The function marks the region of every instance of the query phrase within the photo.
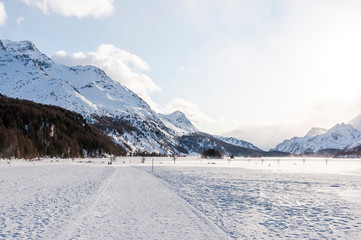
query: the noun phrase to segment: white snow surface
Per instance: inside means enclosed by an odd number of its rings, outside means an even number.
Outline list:
[[[4,166],[0,168],[0,239],[7,239],[206,239],[227,239],[224,233],[216,227],[201,213],[181,198],[173,191],[156,178],[145,171],[130,166],[118,167],[108,166],[104,164],[95,166],[90,164],[75,165],[62,163],[47,165],[37,163],[16,166],[13,162],[11,167]]]
[[[0,159],[0,239],[7,239],[253,239],[361,239],[361,160],[294,158],[244,158],[212,160],[186,157],[174,160],[171,158],[146,158],[145,163],[140,163],[141,158],[120,158],[111,166],[107,166],[107,159],[48,160],[29,162],[14,160],[9,164]],[[154,160],[154,171],[152,171],[152,159]]]
[[[309,152],[316,152],[323,149],[344,149],[351,146],[357,142],[361,140],[361,133],[359,130],[348,124],[340,123],[342,124],[337,124],[332,128],[322,134],[311,137],[313,133],[309,133],[304,137],[295,137],[291,139],[285,141],[277,145],[273,150],[298,154],[303,154]]]

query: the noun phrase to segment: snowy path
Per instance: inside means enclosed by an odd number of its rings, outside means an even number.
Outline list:
[[[141,164],[138,158],[125,158],[108,167],[102,159],[92,162],[79,163],[65,162],[29,162],[15,161],[10,168],[0,159],[0,239],[193,239],[361,239],[361,161],[323,161],[307,160],[303,164],[302,159],[275,161],[262,163],[248,160],[230,163],[220,160],[210,164],[187,158],[174,164],[171,158],[158,158],[153,173],[149,163]],[[318,165],[323,165],[318,169],[314,167]]]
[[[0,239],[125,239],[224,239],[223,233],[211,223],[199,212],[167,187],[156,178],[143,170],[131,167],[119,167],[79,165],[43,165],[45,166],[0,167]]]

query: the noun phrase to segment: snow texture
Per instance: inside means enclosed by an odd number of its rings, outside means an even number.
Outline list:
[[[232,167],[233,161],[228,167],[214,167],[220,163],[216,161],[211,161],[211,167],[158,167],[154,174],[163,180],[183,198],[198,209],[224,231],[233,239],[361,239],[361,190],[360,185],[361,165],[358,161],[358,172],[354,171],[347,174],[338,174],[343,170],[342,163],[320,160],[317,164],[313,164],[311,159],[291,161],[290,166],[282,160],[280,162],[257,159],[243,161],[249,165],[241,168]],[[322,168],[313,169],[315,165]]]
[[[197,210],[190,205],[158,180],[142,170],[131,167],[94,166],[86,165],[79,166],[69,165],[49,165],[37,166],[33,165],[17,166],[5,167],[0,167],[0,239],[7,239],[227,239],[222,231],[217,228]]]
[[[145,163],[140,163],[141,158],[120,158],[111,166],[107,166],[106,159],[94,160],[48,160],[32,162],[12,161],[10,167],[4,160],[0,160],[0,239],[286,239],[361,239],[361,160],[291,158],[287,159],[268,158],[256,159],[236,159],[208,160],[196,158],[177,158],[175,163],[172,158],[154,158],[154,172],[151,166],[152,158],[147,158]]]

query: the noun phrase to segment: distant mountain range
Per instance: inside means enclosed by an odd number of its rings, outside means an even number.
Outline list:
[[[112,79],[102,70],[94,66],[67,66],[58,64],[37,49],[33,43],[29,41],[18,42],[7,40],[0,40],[0,94],[10,97],[29,100],[39,103],[57,106],[79,113],[91,124],[99,129],[109,136],[130,154],[148,153],[169,155],[199,153],[212,146],[226,155],[247,156],[257,154],[262,154],[262,151],[250,143],[241,140],[219,137],[199,132],[180,110],[168,115],[155,113],[147,103],[133,92]]]
[[[295,137],[284,141],[268,152],[265,152],[248,142],[230,137],[216,136],[200,132],[187,118],[185,114],[179,111],[169,114],[160,114],[153,111],[147,103],[133,92],[112,79],[102,70],[94,66],[67,66],[58,64],[37,49],[33,43],[29,41],[18,42],[7,40],[0,40],[0,94],[10,97],[29,100],[38,103],[57,106],[80,114],[90,124],[109,136],[129,154],[159,154],[163,155],[184,154],[199,154],[209,148],[214,148],[225,155],[244,156],[287,156],[291,154],[306,155],[357,155],[361,140],[361,114],[347,124],[338,124],[329,130],[321,128],[313,128],[303,137]]]
[[[361,129],[357,128],[361,126],[360,122],[361,118],[359,117],[353,120],[348,124],[340,123],[342,124],[337,124],[332,128],[328,130],[320,128],[313,128],[303,137],[295,137],[284,141],[276,146],[272,151],[279,151],[292,153],[302,155],[340,155],[339,152],[347,149],[351,149],[360,145],[361,141]]]

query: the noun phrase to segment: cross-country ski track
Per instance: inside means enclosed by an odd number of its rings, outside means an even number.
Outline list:
[[[201,239],[361,239],[361,159],[271,158],[262,159],[240,158],[232,160],[224,159],[201,159],[197,157],[173,158],[155,158],[124,157],[116,159],[113,165],[108,165],[109,158],[99,159],[41,159],[37,161],[13,160],[0,160],[0,239],[98,239],[164,239],[168,240]]]
[[[0,208],[0,239],[227,239],[222,231],[213,224],[201,213],[180,197],[157,178],[153,176],[143,169],[127,166],[103,166],[53,165],[34,166],[0,167]]]

